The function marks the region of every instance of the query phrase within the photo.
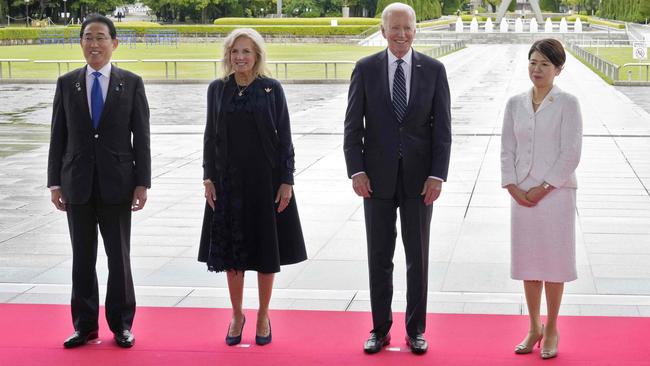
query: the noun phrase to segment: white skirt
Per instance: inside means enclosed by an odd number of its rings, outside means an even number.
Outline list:
[[[511,278],[519,280],[533,280],[553,282],[568,282],[577,279],[575,251],[576,188],[559,188],[552,191],[535,206],[530,208],[519,205],[512,198],[511,207]],[[523,190],[538,184],[529,177],[519,185]]]

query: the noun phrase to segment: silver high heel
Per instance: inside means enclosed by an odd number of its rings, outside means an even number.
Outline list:
[[[532,342],[528,343],[531,339],[532,338],[528,337],[521,343],[516,346],[514,352],[517,354],[528,354],[532,352],[535,345],[536,343],[538,348],[539,348],[543,337],[544,331],[544,325],[542,324],[541,332],[540,333],[538,337],[534,339],[532,339]],[[530,337],[530,332],[529,335]]]
[[[540,354],[542,359],[550,359],[556,357],[558,353],[559,338],[559,334],[558,332],[556,343],[554,347],[550,349],[548,349],[542,348],[541,352]]]

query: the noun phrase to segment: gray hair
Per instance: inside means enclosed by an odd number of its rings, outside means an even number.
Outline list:
[[[394,2],[386,6],[382,12],[381,17],[381,26],[386,27],[389,16],[394,12],[406,12],[412,20],[414,26],[416,22],[416,15],[415,11],[412,7],[407,4],[402,3],[398,2]]]
[[[223,50],[223,63],[224,79],[228,79],[229,76],[234,73],[230,58],[230,53],[236,41],[241,37],[248,38],[253,44],[254,51],[256,55],[256,61],[253,67],[253,73],[255,77],[269,77],[270,75],[266,62],[266,54],[264,38],[255,30],[251,28],[237,28],[228,35],[224,41]]]

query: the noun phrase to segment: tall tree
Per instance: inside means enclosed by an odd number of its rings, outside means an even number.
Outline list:
[[[414,0],[414,9],[416,13],[418,20],[428,20],[438,18],[441,16],[441,8],[439,0]]]
[[[560,0],[540,0],[539,4],[542,11],[554,12],[558,12],[559,10]]]

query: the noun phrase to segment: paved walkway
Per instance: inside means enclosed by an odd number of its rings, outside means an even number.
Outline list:
[[[441,59],[447,67],[452,93],[454,139],[449,180],[434,208],[430,255],[429,312],[522,314],[526,311],[520,283],[509,278],[509,197],[499,186],[499,135],[505,98],[529,87],[525,45],[475,45]],[[564,314],[650,316],[650,114],[623,94],[601,80],[571,56],[557,84],[580,98],[585,122],[583,158],[579,170],[577,255],[579,280],[566,285]],[[369,310],[364,225],[360,199],[355,196],[346,177],[342,149],[342,124],[346,103],[346,85],[287,85],[297,157],[296,190],[310,261],[286,267],[277,276],[272,308],[294,309]],[[196,259],[203,203],[201,179],[201,147],[206,85],[147,85],[152,112],[153,183],[146,209],[134,215],[132,259],[139,305],[229,307],[225,276],[208,272]],[[45,185],[47,127],[54,85],[0,86],[0,158],[0,302],[25,303],[68,303],[70,287],[70,246],[64,215],[52,209]],[[398,246],[396,253],[394,309],[404,311],[405,270],[403,250]],[[247,276],[245,306],[256,306],[255,275]],[[106,282],[105,258],[100,256],[98,267],[101,284]]]

